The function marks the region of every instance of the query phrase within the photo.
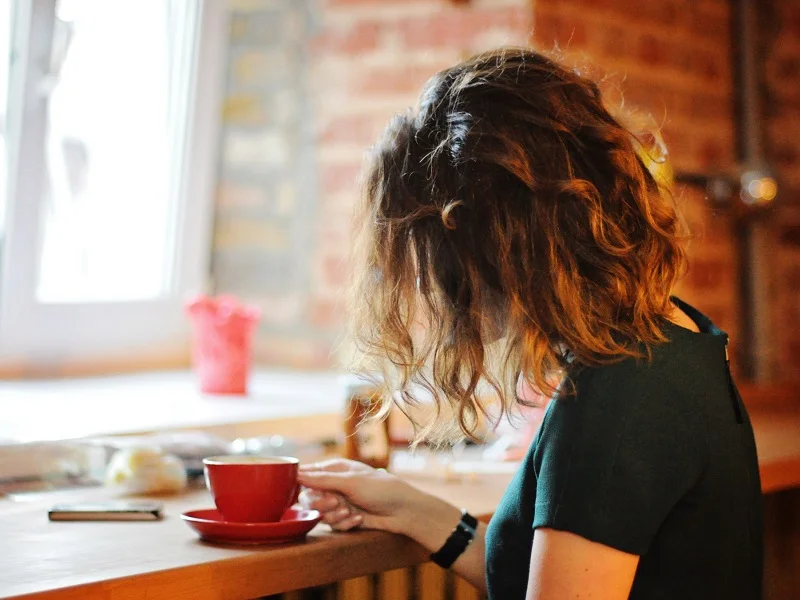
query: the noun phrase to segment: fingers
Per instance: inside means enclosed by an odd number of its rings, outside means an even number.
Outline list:
[[[357,528],[361,526],[363,522],[363,517],[359,514],[355,514],[332,526],[332,528],[338,531],[346,531],[351,530]]]
[[[300,472],[318,472],[316,471],[333,472],[364,471],[372,470],[368,466],[360,462],[338,458],[315,463],[299,465]]]
[[[301,492],[300,497],[300,504],[306,509],[319,511],[323,514],[327,512],[332,511],[346,504],[345,500],[341,495],[328,492],[324,492],[306,489]]]
[[[343,459],[330,459],[324,461],[308,464],[302,464],[298,467],[301,472],[310,471],[317,471],[340,472],[348,470],[349,467],[347,463],[350,462]]]
[[[357,528],[378,529],[388,529],[386,520],[378,516],[363,513],[357,508],[350,505],[345,497],[335,493],[305,489],[300,493],[300,504],[306,509],[317,510],[321,513],[323,522],[329,525],[336,531],[345,531]]]
[[[300,471],[326,471],[330,473],[356,472],[367,473],[375,469],[356,460],[350,460],[343,458],[333,458],[325,461],[303,465],[300,465]]]
[[[353,529],[360,526],[363,522],[363,516],[356,512],[350,506],[344,506],[323,514],[322,521],[330,525],[333,530],[340,531],[345,531]]]
[[[339,531],[346,531],[360,526],[363,522],[363,517],[341,497],[333,494],[321,494],[316,496],[312,493],[308,493],[302,500],[303,504],[309,508],[320,511],[322,518],[322,522],[330,525],[332,529]]]
[[[304,471],[298,473],[298,482],[305,487],[317,490],[323,490],[337,492],[347,496],[351,490],[353,483],[353,478],[350,472],[305,471]]]
[[[346,507],[341,507],[325,513],[322,516],[322,521],[327,524],[334,526],[349,518],[354,514],[349,507],[345,506]]]

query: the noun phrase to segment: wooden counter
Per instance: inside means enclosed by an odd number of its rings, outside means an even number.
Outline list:
[[[765,494],[800,487],[800,409],[792,408],[783,408],[778,410],[751,412],[751,417],[756,437],[762,488]]]
[[[207,493],[198,491],[177,499],[166,500],[166,519],[157,523],[49,523],[45,510],[57,499],[51,498],[25,502],[0,501],[0,598],[42,598],[66,600],[93,598],[116,600],[246,599],[283,592],[417,564],[424,561],[427,553],[409,539],[379,532],[332,533],[324,526],[318,526],[304,543],[255,549],[232,548],[203,544],[178,516],[186,509],[212,506]],[[763,486],[766,493],[800,486],[800,413],[797,409],[753,414],[761,462]],[[438,479],[411,478],[414,484],[486,518],[493,512],[508,482],[510,475],[477,475],[460,482],[445,483]],[[83,492],[83,496],[98,498],[99,490]]]
[[[56,598],[67,600],[97,597],[118,600],[155,600],[251,598],[317,585],[424,562],[426,554],[421,547],[404,537],[371,531],[334,534],[324,525],[317,526],[304,543],[254,549],[233,548],[202,543],[180,519],[180,513],[188,509],[214,506],[206,491],[198,491],[181,498],[165,501],[165,518],[162,522],[104,523],[48,522],[46,512],[52,501],[17,503],[5,502],[0,509],[0,598]],[[414,481],[419,487],[463,505],[477,515],[488,516],[493,512],[509,480],[509,475],[482,475],[469,481],[449,483],[430,479]]]

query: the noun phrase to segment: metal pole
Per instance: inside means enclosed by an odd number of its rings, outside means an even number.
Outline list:
[[[741,373],[748,379],[761,382],[769,380],[772,375],[772,350],[769,307],[770,301],[769,252],[770,232],[767,220],[750,218],[740,224],[736,231],[739,243],[741,314],[741,351],[738,356]],[[744,171],[764,169],[765,163],[759,83],[757,70],[758,34],[757,0],[734,0],[732,4],[735,54],[735,80],[738,156]]]

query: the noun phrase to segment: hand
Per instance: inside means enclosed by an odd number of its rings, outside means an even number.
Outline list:
[[[344,531],[360,527],[383,530],[408,536],[432,552],[439,549],[451,533],[461,517],[461,511],[456,507],[434,496],[424,493],[396,476],[355,461],[337,459],[320,463],[300,466],[299,483],[309,489],[301,493],[301,502],[305,507],[318,510],[322,513],[324,522],[329,524],[335,530]],[[454,565],[457,572],[468,579],[481,590],[485,590],[484,546],[484,528],[480,525],[476,539]]]
[[[355,461],[340,459],[336,459],[319,463],[301,466],[298,477],[299,483],[307,488],[301,495],[301,503],[307,508],[319,510],[325,523],[329,524],[333,529],[343,531],[359,527],[384,530],[397,533],[406,533],[406,525],[414,511],[414,506],[423,502],[425,495],[397,477],[386,472]]]

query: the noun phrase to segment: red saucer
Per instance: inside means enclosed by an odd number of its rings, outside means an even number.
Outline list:
[[[201,539],[209,542],[246,545],[278,544],[302,539],[320,521],[321,517],[319,511],[290,508],[285,512],[280,521],[276,522],[268,522],[250,523],[225,521],[216,509],[193,510],[182,514],[182,519],[199,534]]]

